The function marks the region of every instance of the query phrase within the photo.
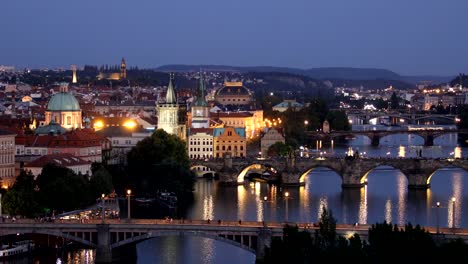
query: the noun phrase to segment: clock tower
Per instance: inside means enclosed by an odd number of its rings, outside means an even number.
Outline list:
[[[192,128],[209,128],[209,108],[205,98],[205,85],[203,77],[204,76],[200,73],[199,83],[198,84],[197,91],[196,100],[195,100],[191,110],[192,120]]]

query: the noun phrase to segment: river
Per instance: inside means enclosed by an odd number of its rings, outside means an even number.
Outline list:
[[[427,190],[408,190],[406,177],[399,171],[389,167],[379,167],[369,173],[367,186],[360,189],[341,189],[341,178],[334,172],[324,168],[315,169],[308,174],[305,187],[282,188],[264,183],[248,183],[235,187],[221,187],[217,181],[201,179],[196,182],[194,203],[188,210],[184,218],[189,219],[213,219],[257,221],[284,221],[317,222],[324,206],[331,210],[338,223],[352,223],[371,224],[385,221],[398,224],[410,223],[431,226],[437,226],[437,214],[441,227],[468,227],[468,199],[468,192],[464,192],[464,186],[468,186],[468,173],[460,169],[442,169],[436,172],[431,180],[431,188]],[[255,256],[251,253],[231,245],[210,239],[197,237],[161,237],[143,241],[136,246],[136,263],[198,263],[202,264],[219,263],[255,263]],[[331,146],[317,149],[324,155],[343,155],[350,146],[364,155],[371,157],[417,157],[417,150],[421,149],[423,156],[432,158],[445,157],[462,157],[468,150],[457,146],[457,134],[447,134],[435,139],[433,147],[423,147],[422,139],[414,135],[397,134],[382,138],[380,147],[371,147],[369,139],[359,136],[344,146]],[[63,263],[93,263],[93,250],[78,250],[56,257]],[[284,195],[286,191],[290,194],[287,199]],[[40,260],[35,263],[51,263]],[[440,207],[435,206],[440,201]]]

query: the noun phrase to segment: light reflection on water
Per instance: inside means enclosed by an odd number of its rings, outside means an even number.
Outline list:
[[[384,221],[400,224],[412,223],[427,226],[436,226],[438,214],[440,227],[452,227],[453,222],[457,227],[468,228],[468,211],[464,202],[468,197],[463,188],[468,184],[468,173],[460,169],[442,169],[434,173],[431,179],[431,188],[427,190],[407,190],[408,180],[400,171],[387,167],[379,167],[368,173],[368,185],[359,189],[341,189],[341,177],[331,170],[323,168],[314,169],[304,177],[305,186],[283,188],[262,183],[246,184],[235,187],[220,187],[216,181],[198,180],[195,186],[195,202],[184,218],[189,219],[212,219],[257,221],[261,220],[283,222],[286,216],[284,192],[288,191],[290,195],[288,202],[288,221],[309,222],[318,222],[323,206],[331,210],[338,223],[350,223],[371,224]],[[183,237],[159,237],[142,242],[137,245],[137,263],[255,263],[253,254],[228,244],[206,238],[185,236]],[[457,146],[457,135],[450,134],[436,138],[434,143],[440,146],[424,147],[422,138],[414,135],[404,135],[390,136],[382,138],[380,148],[364,145],[371,142],[368,138],[356,139],[349,145],[359,149],[360,153],[366,152],[366,156],[417,157],[417,150],[422,150],[422,155],[428,157],[460,157],[467,151]],[[94,251],[76,251],[64,259],[64,263],[93,263]],[[345,153],[347,146],[335,146],[333,150],[334,154]],[[440,209],[435,206],[437,201],[441,203]],[[323,143],[323,150],[329,152]],[[262,198],[266,196],[267,202]]]

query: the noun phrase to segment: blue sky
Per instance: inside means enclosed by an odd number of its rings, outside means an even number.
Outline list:
[[[166,64],[220,64],[246,66],[261,65],[305,68],[318,67],[368,67],[383,68],[407,75],[423,74],[454,75],[468,70],[468,1],[464,0],[237,0],[83,0],[74,1],[53,0],[17,0],[2,2],[0,10],[0,65],[14,65],[20,67],[68,67],[72,64],[83,65],[117,64],[125,56],[128,66],[155,67]]]

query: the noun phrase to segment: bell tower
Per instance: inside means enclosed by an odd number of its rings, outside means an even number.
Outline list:
[[[205,84],[204,79],[202,73],[200,73],[198,86],[197,91],[196,99],[191,109],[192,119],[192,125],[191,123],[192,128],[209,128],[209,108],[205,96]]]
[[[71,65],[72,73],[73,74],[72,77],[72,83],[75,84],[77,83],[77,75],[76,71],[77,71],[76,65]]]
[[[120,79],[126,79],[127,77],[126,67],[126,63],[124,58],[123,57],[121,61],[120,74]]]
[[[158,125],[157,129],[162,129],[168,133],[173,134],[179,136],[178,114],[179,110],[179,106],[177,101],[176,94],[173,83],[173,77],[171,74],[166,94],[166,99],[164,103],[159,103],[157,106]]]

